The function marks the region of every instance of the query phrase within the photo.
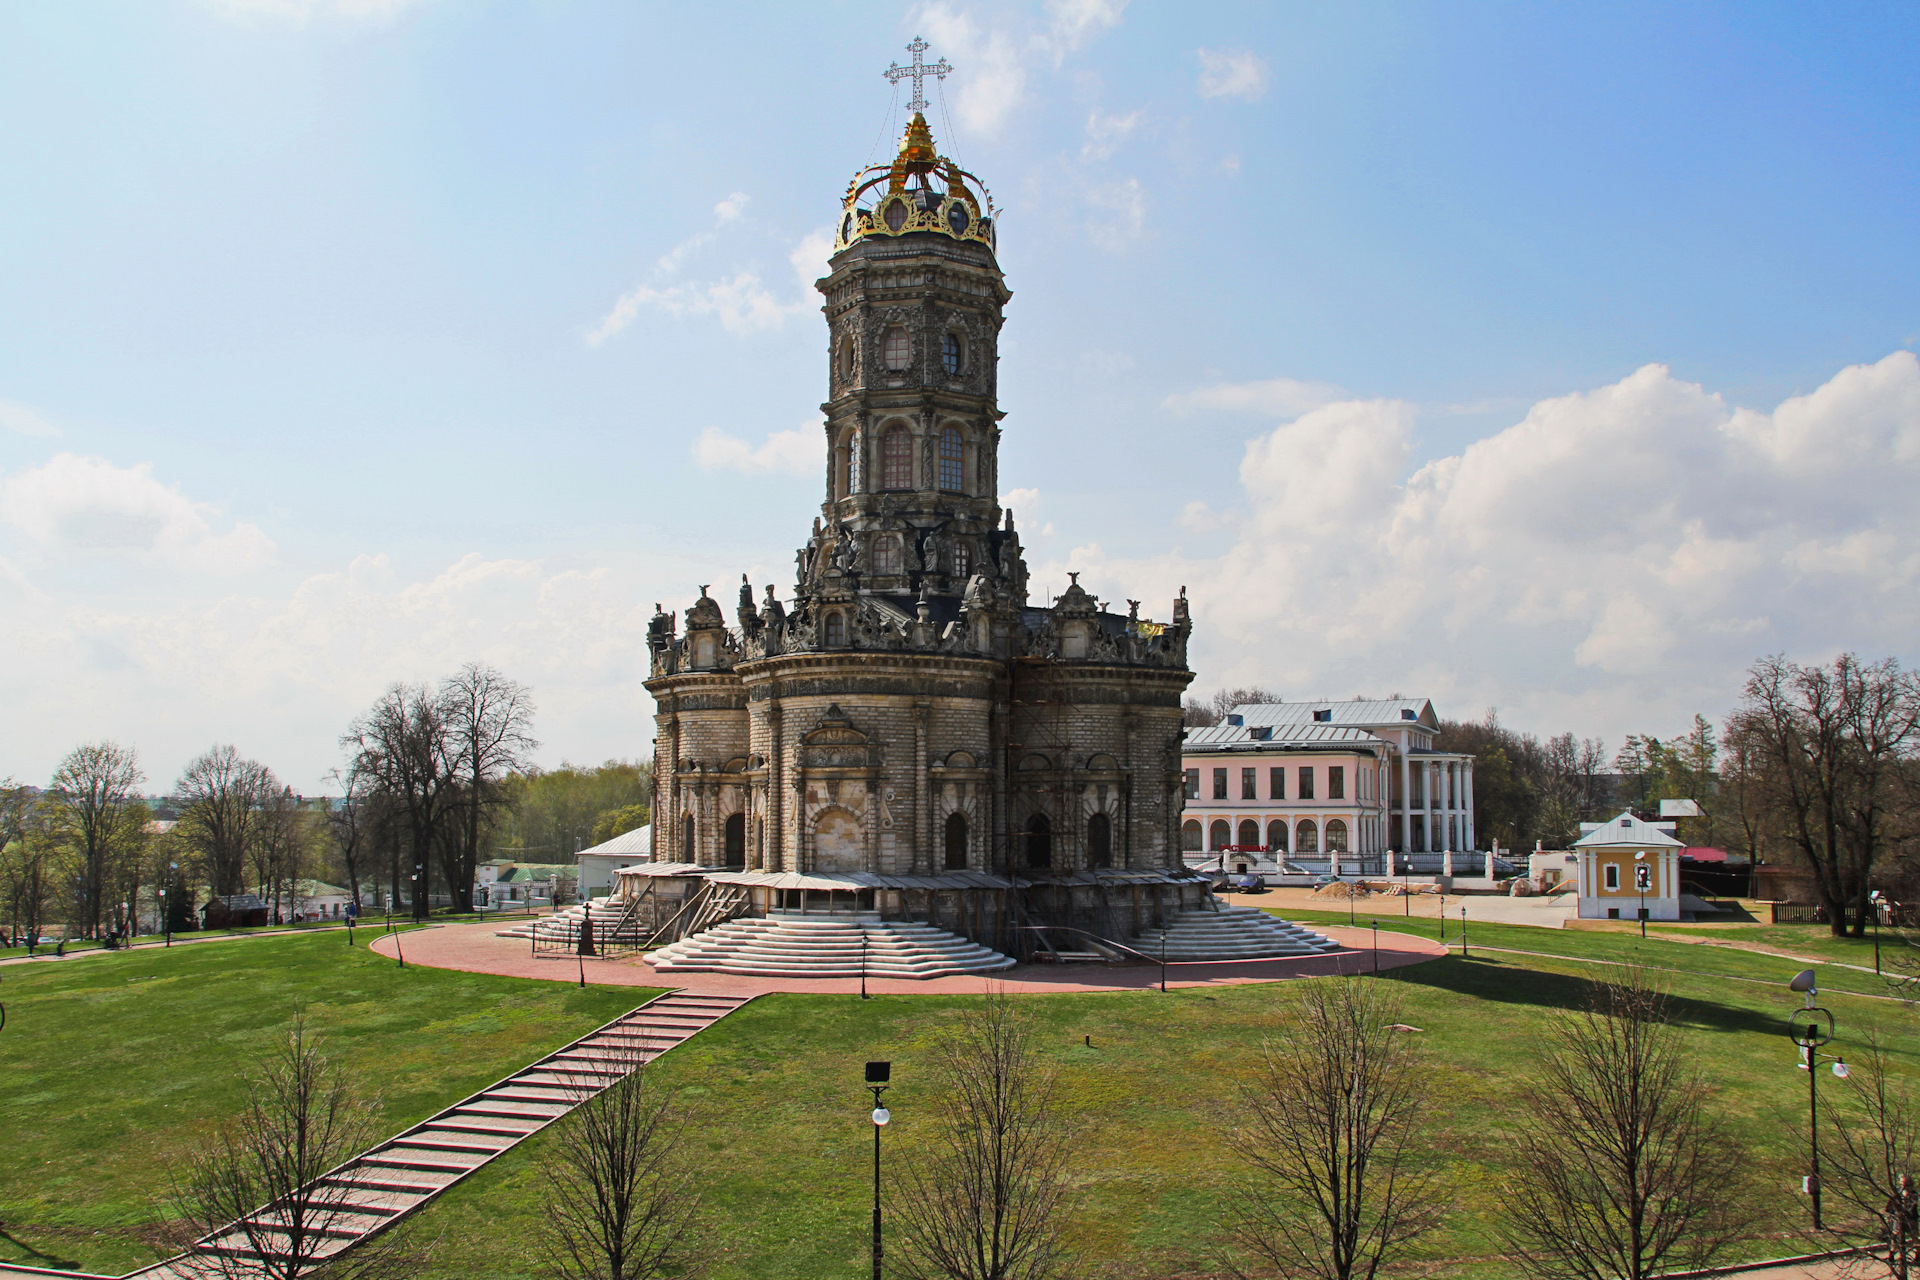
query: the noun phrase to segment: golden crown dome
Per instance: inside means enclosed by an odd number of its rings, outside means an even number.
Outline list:
[[[995,211],[982,181],[939,153],[924,115],[916,110],[909,121],[896,156],[890,164],[867,167],[855,175],[846,192],[834,246],[835,253],[866,237],[934,233],[961,240],[975,240],[993,248]]]

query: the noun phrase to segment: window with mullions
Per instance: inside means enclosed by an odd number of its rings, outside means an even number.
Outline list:
[[[1344,766],[1330,766],[1328,772],[1328,799],[1344,799]]]
[[[1272,767],[1269,771],[1270,799],[1283,801],[1286,797],[1286,787],[1285,783],[1286,771],[1284,767]]]
[[[911,341],[907,331],[904,327],[895,326],[887,330],[883,339],[883,360],[887,368],[892,371],[904,371],[911,365]]]
[[[895,426],[886,431],[882,441],[882,488],[888,490],[909,490],[913,488],[912,435],[904,426]]]
[[[1228,798],[1227,783],[1227,770],[1223,768],[1214,768],[1212,772],[1212,798],[1219,800],[1224,800]]]
[[[1255,768],[1247,767],[1241,769],[1241,797],[1244,801],[1257,799],[1257,790],[1256,783],[1257,773]]]
[[[942,430],[940,438],[939,465],[939,488],[944,491],[957,493],[963,491],[963,439],[960,430],[950,426]]]
[[[946,373],[950,376],[958,376],[964,368],[964,342],[958,334],[949,332],[942,336],[942,360]]]
[[[1200,770],[1195,768],[1185,770],[1186,782],[1186,799],[1195,800],[1200,797]]]

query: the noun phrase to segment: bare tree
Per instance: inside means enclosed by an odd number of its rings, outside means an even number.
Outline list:
[[[1416,1052],[1399,1025],[1399,998],[1386,984],[1348,976],[1300,983],[1291,998],[1292,1029],[1284,1040],[1268,1042],[1241,1098],[1247,1121],[1227,1142],[1249,1169],[1227,1230],[1240,1255],[1222,1259],[1234,1276],[1248,1276],[1243,1256],[1289,1280],[1372,1280],[1412,1239],[1438,1222],[1444,1206],[1435,1179],[1419,1165],[1416,1147],[1426,1086]]]
[[[1073,1208],[1067,1170],[1071,1134],[1058,1108],[1055,1073],[1044,1064],[1035,1045],[1032,1021],[1002,991],[965,1010],[958,1025],[938,1040],[932,1062],[936,1115],[934,1132],[908,1161],[904,1176],[907,1192],[898,1211],[904,1242],[897,1255],[900,1273],[914,1280],[1044,1280],[1064,1274],[1073,1261],[1064,1243],[1065,1224]]]
[[[1920,681],[1891,658],[1874,664],[1845,653],[1829,667],[1803,667],[1777,656],[1761,660],[1751,669],[1742,702],[1729,724],[1729,739],[1738,739],[1752,770],[1747,780],[1786,841],[1811,869],[1834,936],[1864,936],[1873,867],[1920,842],[1920,823],[1912,795],[1912,762],[1920,747]]]
[[[581,1091],[576,1108],[560,1122],[545,1168],[553,1192],[547,1221],[551,1246],[545,1268],[557,1280],[638,1280],[697,1274],[700,1262],[696,1233],[699,1196],[678,1152],[682,1134],[672,1093],[651,1082],[643,1060],[635,1049],[614,1049],[610,1069],[625,1073],[602,1092]]]
[[[246,891],[247,862],[261,805],[279,789],[272,772],[259,762],[240,756],[235,747],[223,744],[215,746],[189,762],[174,788],[181,812],[179,829],[184,830],[189,845],[202,860],[212,894],[222,897]]]
[[[99,935],[109,890],[119,858],[138,855],[149,814],[132,789],[143,779],[135,751],[110,742],[88,743],[72,751],[62,762],[52,780],[46,798],[58,837],[72,857],[76,897],[72,919],[90,937]]]
[[[1870,1265],[1876,1274],[1904,1280],[1920,1269],[1920,1194],[1915,1179],[1920,1173],[1920,1105],[1893,1069],[1889,1054],[1879,1033],[1869,1029],[1866,1052],[1850,1062],[1844,1103],[1828,1110],[1831,1139],[1823,1150],[1823,1190],[1832,1192],[1854,1213],[1838,1230],[1863,1245],[1862,1263]]]
[[[51,863],[55,846],[47,830],[48,813],[39,803],[35,790],[8,780],[0,784],[0,895],[4,895],[9,941],[24,934],[29,953],[41,934],[52,897],[54,877]]]
[[[1709,1108],[1710,1089],[1684,1053],[1667,998],[1644,970],[1629,968],[1596,983],[1586,1007],[1558,1019],[1541,1049],[1539,1073],[1525,1090],[1529,1122],[1517,1138],[1517,1172],[1507,1191],[1502,1232],[1509,1249],[1522,1259],[1527,1275],[1543,1280],[1637,1280],[1671,1271],[1704,1268],[1749,1226],[1746,1169],[1751,1156],[1714,1121]]]
[[[353,722],[341,743],[350,750],[354,768],[366,773],[387,797],[404,837],[417,880],[411,880],[414,918],[427,918],[429,879],[437,843],[449,839],[448,816],[458,804],[454,748],[443,700],[424,686],[394,684],[371,709]],[[401,869],[395,861],[393,893],[397,900],[402,886]]]
[[[529,690],[486,664],[470,663],[442,684],[439,692],[450,737],[454,771],[461,789],[458,839],[443,845],[444,872],[455,911],[471,911],[473,888],[483,829],[505,800],[504,778],[529,764],[528,754],[539,745],[529,731],[534,710]]]
[[[1187,727],[1204,727],[1219,724],[1226,715],[1238,706],[1248,704],[1269,704],[1283,701],[1280,695],[1260,686],[1225,688],[1218,691],[1205,703],[1190,697],[1185,704],[1183,722]]]
[[[256,1063],[246,1102],[174,1176],[172,1236],[191,1260],[182,1270],[223,1280],[296,1280],[300,1277],[357,1277],[366,1280],[401,1280],[422,1270],[426,1257],[408,1250],[397,1237],[379,1236],[340,1256],[341,1239],[358,1233],[360,1189],[326,1176],[377,1141],[377,1109],[321,1051],[321,1044],[299,1015],[277,1048]]]
[[[379,817],[375,810],[379,802],[377,790],[368,774],[354,760],[343,771],[336,768],[331,775],[342,788],[342,800],[328,811],[328,823],[335,849],[340,857],[352,903],[357,913],[362,905],[360,884],[373,850]]]

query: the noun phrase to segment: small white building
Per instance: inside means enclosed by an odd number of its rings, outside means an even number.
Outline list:
[[[1685,845],[1672,835],[1674,822],[1647,823],[1627,811],[1603,823],[1581,823],[1584,834],[1573,846],[1578,858],[1578,917],[1585,919],[1637,919],[1643,906],[1648,920],[1677,921],[1681,919],[1680,855]]]
[[[651,862],[652,827],[645,825],[579,852],[576,856],[578,868],[578,891],[582,899],[602,896],[613,889],[617,870]]]

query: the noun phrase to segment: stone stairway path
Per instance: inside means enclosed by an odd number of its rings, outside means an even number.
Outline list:
[[[645,1063],[651,1061],[749,1001],[752,996],[671,992],[614,1021],[371,1149],[322,1180],[324,1205],[315,1216],[327,1241],[318,1252],[328,1257],[387,1227]],[[207,1280],[226,1273],[210,1260],[187,1254],[130,1274],[125,1280]],[[216,1253],[245,1262],[262,1256],[237,1227],[201,1243],[195,1253]],[[255,1231],[271,1248],[273,1218],[257,1218]]]
[[[848,978],[861,976],[926,979],[952,975],[993,972],[1014,966],[1012,958],[925,923],[883,920],[874,913],[792,914],[775,911],[763,918],[737,918],[647,954],[643,959],[659,973],[698,971],[773,977]]]
[[[1165,928],[1145,930],[1127,945],[1150,958],[1163,955],[1168,961],[1243,960],[1307,956],[1339,950],[1339,944],[1320,934],[1284,921],[1264,911],[1248,907],[1224,906],[1217,910],[1205,908],[1183,911],[1174,916]]]

